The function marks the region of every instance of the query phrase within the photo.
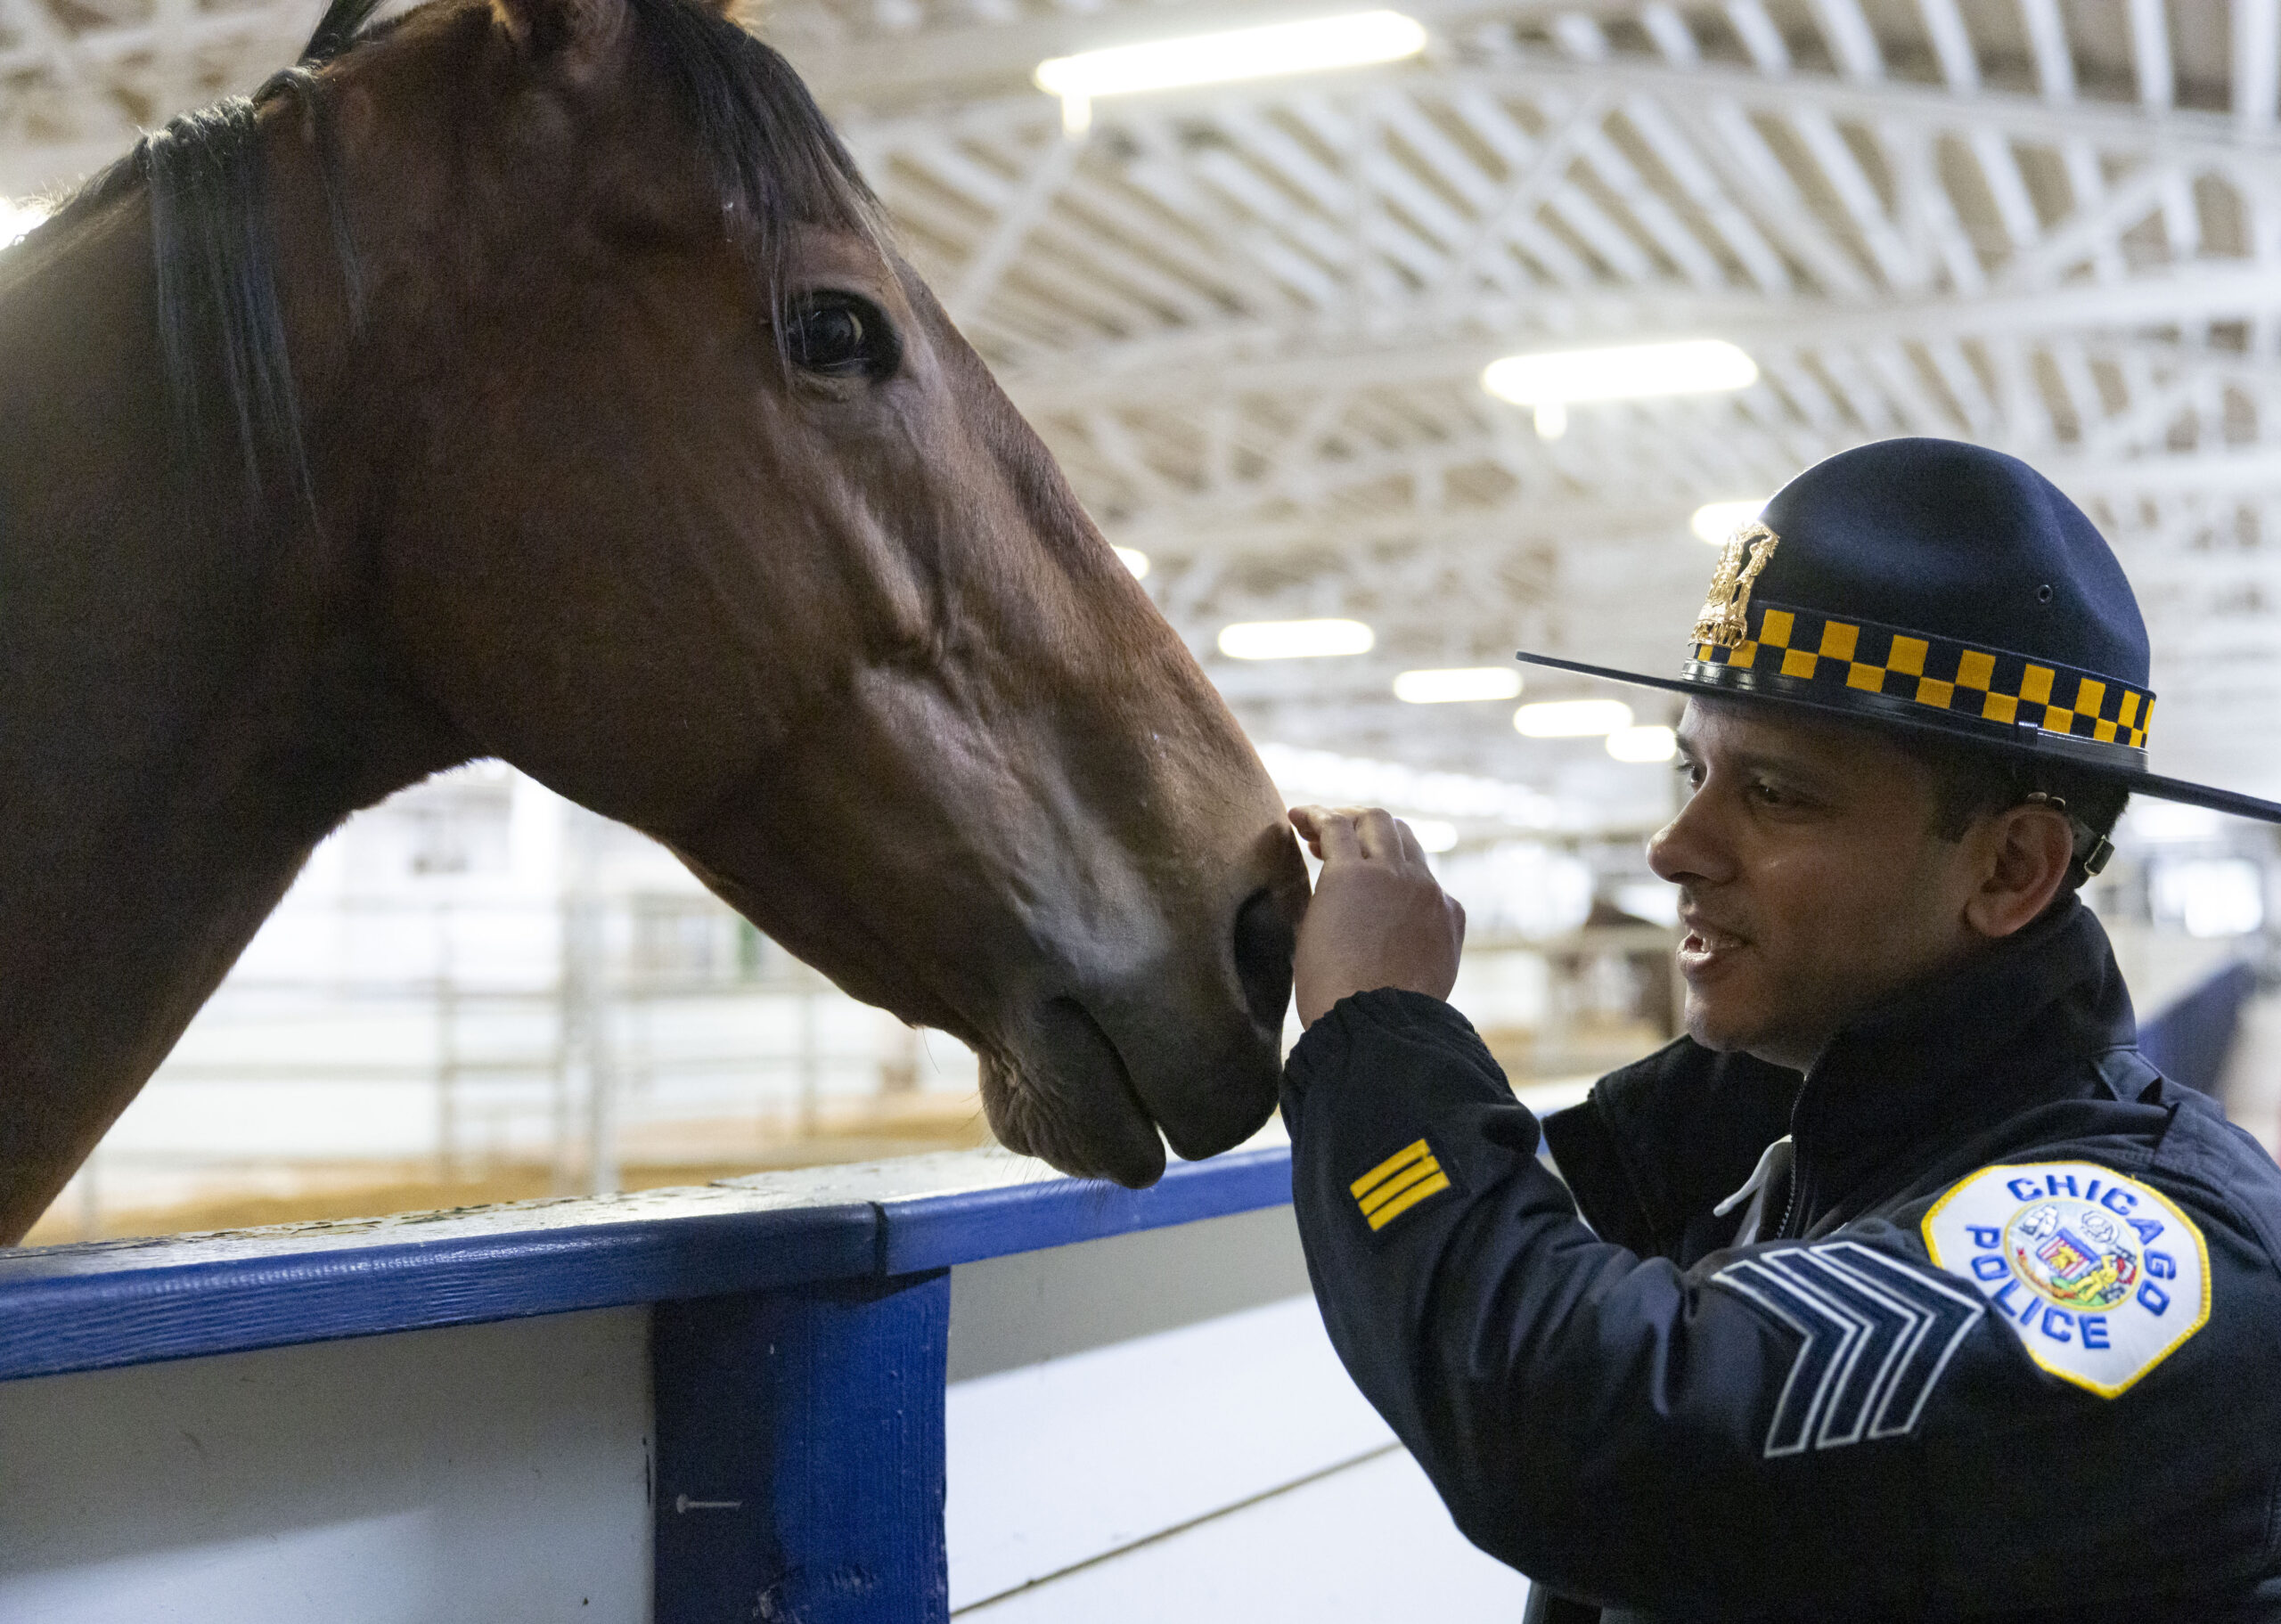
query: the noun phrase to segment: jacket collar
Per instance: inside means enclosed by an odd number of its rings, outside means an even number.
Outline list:
[[[1841,1032],[1805,1076],[1739,1053],[1716,1054],[1685,1038],[1598,1081],[1588,1100],[1544,1120],[1545,1140],[1586,1216],[1604,1238],[1684,1264],[1731,1242],[1737,1217],[1714,1218],[1713,1206],[1745,1179],[1770,1141],[1789,1130],[1797,1148],[1788,1188],[1761,1237],[1814,1233],[1869,1209],[1960,1146],[2039,1103],[2107,1089],[2093,1063],[2104,1052],[2136,1042],[2130,1004],[2099,922],[2073,899],[2047,918],[1954,968],[1907,989]]]
[[[1788,1233],[1803,1233],[1831,1211],[1851,1207],[1867,1186],[2033,1105],[2101,1086],[2086,1062],[2100,1053],[2136,1043],[2135,1016],[2105,933],[2096,918],[2072,896],[2063,907],[2026,929],[1950,970],[1917,983],[1840,1032],[1806,1073],[1790,1113],[1797,1158]]]

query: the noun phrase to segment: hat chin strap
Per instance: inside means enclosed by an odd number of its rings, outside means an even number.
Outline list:
[[[2073,838],[2072,852],[2073,861],[2081,870],[2086,879],[2100,874],[2115,851],[2110,839],[2095,833],[2084,820],[2071,812],[2064,798],[2042,791],[2033,791],[2025,797],[2026,804],[2043,805],[2066,817]]]

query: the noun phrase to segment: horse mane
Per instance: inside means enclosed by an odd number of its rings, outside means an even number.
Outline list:
[[[276,249],[264,177],[256,112],[271,97],[291,94],[315,127],[331,235],[346,290],[352,334],[364,326],[364,277],[353,233],[330,90],[316,69],[394,29],[400,18],[370,23],[381,0],[332,0],[298,61],[253,93],[178,116],[87,182],[59,208],[49,224],[59,230],[142,186],[149,194],[163,365],[181,453],[195,467],[217,450],[205,441],[209,409],[231,425],[254,509],[271,478],[282,475],[312,514],[315,502],[276,278]],[[854,230],[884,241],[883,213],[843,144],[784,57],[702,0],[628,0],[638,38],[648,47],[713,169],[729,210],[742,216],[773,309],[781,313],[784,226],[797,222]],[[781,320],[773,322],[780,351],[788,341]]]

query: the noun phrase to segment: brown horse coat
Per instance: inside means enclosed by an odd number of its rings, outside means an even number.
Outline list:
[[[975,1044],[1001,1138],[1073,1171],[1147,1183],[1173,1148],[1206,1155],[1249,1134],[1272,1106],[1291,933],[1306,886],[1272,787],[1193,658],[1114,559],[1042,448],[882,233],[867,190],[782,60],[699,0],[442,0],[360,36],[366,0],[343,0],[321,27],[304,69],[151,136],[0,265],[0,1240],[21,1235],[158,1064],[323,836],[352,811],[455,762],[493,755],[669,844],[722,896],[854,993]]]

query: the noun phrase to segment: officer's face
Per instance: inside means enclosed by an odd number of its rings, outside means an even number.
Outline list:
[[[1935,781],[1929,770],[1873,731],[1756,705],[1693,699],[1677,731],[1690,796],[1680,814],[1648,844],[1654,871],[1681,887],[1680,969],[1687,983],[1686,1028],[1698,1042],[1803,1069],[1845,1022],[1901,986],[1967,953],[1978,941],[1964,917],[1978,877],[1966,847],[1934,835]]]

